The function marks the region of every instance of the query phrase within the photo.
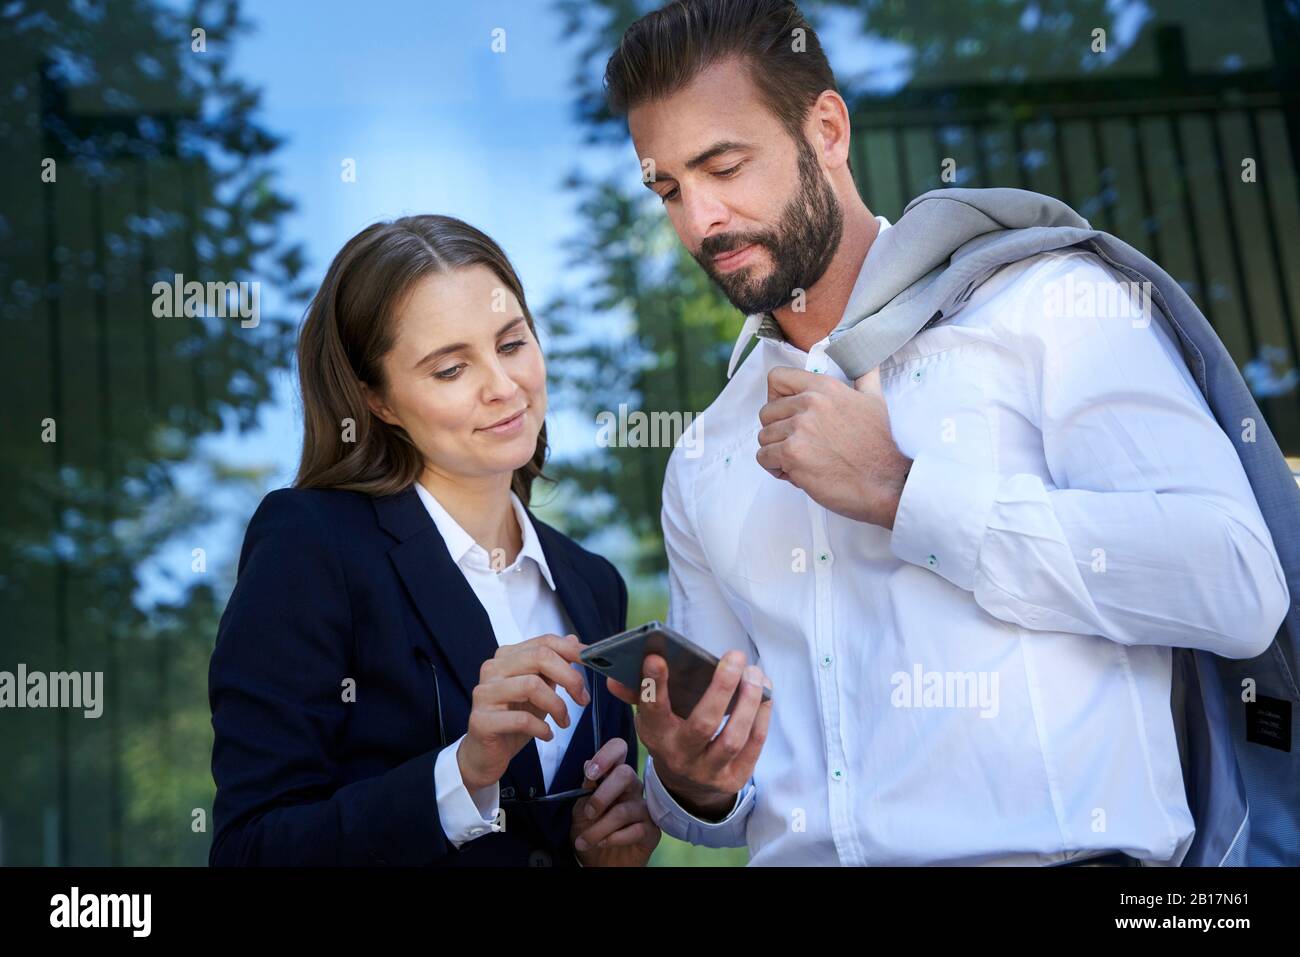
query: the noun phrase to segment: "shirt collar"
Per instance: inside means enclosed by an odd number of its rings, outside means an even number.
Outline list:
[[[770,312],[749,315],[746,319],[732,352],[727,371],[727,379],[731,378],[746,347],[754,336],[771,340],[778,343],[787,341],[785,336],[778,322]],[[882,231],[892,224],[883,216],[878,215],[875,217]],[[862,269],[864,268],[868,257],[864,257]]]
[[[477,549],[477,556],[486,567],[489,563],[487,553],[420,482],[416,482],[415,488],[443,539],[453,561],[460,565],[467,555]],[[522,535],[522,547],[516,561],[517,565],[527,558],[534,559],[549,587],[554,591],[556,586],[531,519],[518,496],[511,490],[510,498]]]

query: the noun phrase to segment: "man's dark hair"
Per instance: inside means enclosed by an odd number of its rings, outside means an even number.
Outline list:
[[[826,90],[839,90],[817,35],[792,0],[677,0],[637,20],[627,29],[607,65],[604,80],[610,110],[622,116],[635,106],[676,93],[706,68],[730,56],[740,56],[765,101],[796,141],[803,139],[803,125],[817,97]]]

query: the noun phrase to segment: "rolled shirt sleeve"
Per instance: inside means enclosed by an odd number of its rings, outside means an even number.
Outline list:
[[[1049,270],[1022,289],[1018,321],[1003,330],[1007,347],[1023,357],[1027,413],[1040,429],[1049,481],[1032,473],[1001,474],[953,461],[934,451],[918,452],[900,500],[890,547],[898,558],[928,569],[973,594],[978,604],[992,616],[1033,629],[1099,635],[1121,643],[1191,647],[1236,659],[1260,655],[1272,641],[1291,600],[1281,566],[1231,438],[1218,426],[1161,319],[1142,323],[1124,315],[1108,315],[1101,306],[1117,297],[1096,295],[1099,308],[1082,314],[1043,314],[1044,284],[1062,276]],[[1108,272],[1080,257],[1069,257],[1074,283],[1115,284]]]

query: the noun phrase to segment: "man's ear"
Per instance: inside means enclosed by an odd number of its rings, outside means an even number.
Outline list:
[[[823,147],[823,161],[832,169],[846,164],[848,160],[851,129],[851,124],[847,105],[839,94],[831,90],[824,91],[815,103],[810,119],[815,125],[816,133],[821,136]]]
[[[364,381],[361,385],[366,398],[366,402],[372,413],[385,423],[396,426],[400,425],[399,419],[386,402],[380,392],[372,388]]]

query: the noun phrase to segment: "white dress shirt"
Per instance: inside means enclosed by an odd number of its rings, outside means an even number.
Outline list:
[[[957,315],[922,332],[880,366],[892,433],[902,453],[914,459],[892,531],[834,514],[754,460],[769,369],[789,365],[849,381],[825,353],[826,338],[805,353],[784,340],[772,317],[751,317],[737,351],[760,326],[759,344],[696,423],[698,448],[673,450],[664,483],[662,522],[670,569],[670,624],[717,655],[736,647],[758,661],[775,685],[771,725],[753,777],[727,818],[714,824],[695,818],[674,802],[647,761],[647,801],[666,834],[708,846],[749,846],[752,864],[1048,864],[1119,849],[1150,864],[1179,864],[1193,836],[1171,710],[1171,645],[1198,648],[1235,658],[1255,657],[1271,642],[1290,602],[1282,570],[1232,443],[1215,422],[1161,318],[1145,324],[1114,313],[1115,296],[1049,310],[1053,293],[1113,288],[1113,274],[1090,253],[1046,253],[1007,268],[980,286]]]
[[[507,567],[502,559],[494,570],[491,556],[460,526],[429,491],[416,482],[416,491],[430,514],[451,555],[487,613],[498,646],[512,645],[548,633],[564,636],[574,630],[555,589],[555,584],[534,528],[519,498],[511,491],[511,500],[522,534],[522,547],[514,562]],[[463,782],[456,756],[464,736],[453,745],[442,750],[435,762],[435,782],[440,822],[450,842],[457,846],[491,831],[500,804],[499,782],[471,794]],[[554,736],[549,742],[533,738],[548,791],[584,709],[575,702],[563,687],[555,689],[568,710],[569,726],[562,729],[549,714],[544,717]]]

